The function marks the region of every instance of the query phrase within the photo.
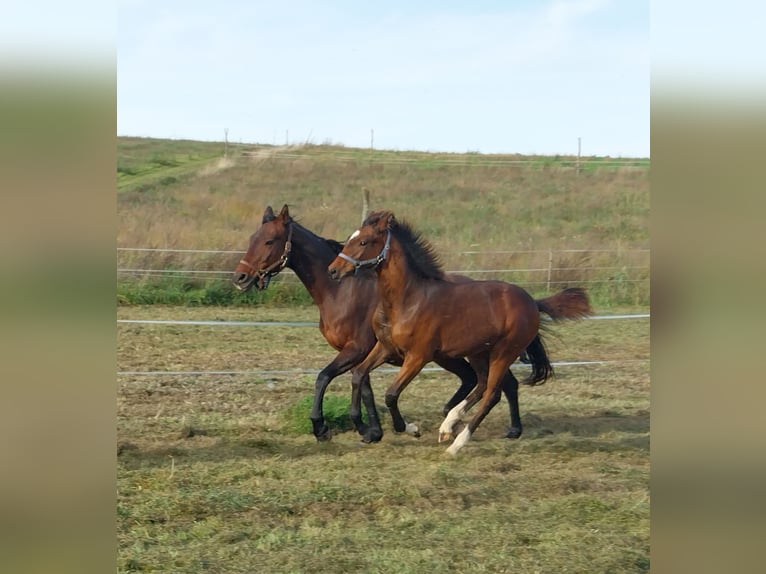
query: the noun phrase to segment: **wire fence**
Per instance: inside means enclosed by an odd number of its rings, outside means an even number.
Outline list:
[[[118,370],[116,374],[120,377],[195,377],[216,376],[239,377],[267,377],[271,381],[276,377],[296,375],[318,375],[321,369],[296,367],[291,369],[214,370]],[[118,319],[116,324],[133,325],[240,327],[318,327],[318,323],[311,321],[246,321],[224,320],[174,320],[152,319]],[[561,361],[552,363],[554,367],[585,367],[607,365],[616,366],[649,362],[649,357],[636,359]],[[587,320],[631,320],[650,319],[650,313],[598,315],[583,318]],[[395,373],[399,369],[392,367],[381,367],[377,372],[384,373]],[[442,371],[441,367],[424,367],[422,372],[437,372]],[[521,364],[517,360],[516,365]]]
[[[648,248],[632,249],[579,249],[456,251],[444,253],[444,260],[450,263],[446,272],[460,274],[479,279],[493,278],[511,281],[520,285],[550,287],[567,284],[595,285],[618,282],[622,284],[649,284],[650,252]],[[125,262],[117,267],[118,275],[127,278],[157,279],[162,278],[227,281],[231,278],[237,261],[246,252],[238,250],[143,247],[117,247],[118,261]],[[295,282],[299,280],[291,270],[287,269],[280,276],[280,281]],[[174,259],[173,255],[180,255],[181,259]]]
[[[301,375],[318,375],[321,369],[317,368],[296,368],[294,369],[271,369],[249,370],[190,370],[186,371],[174,370],[156,370],[134,371],[127,370],[117,371],[117,375],[122,377],[135,376],[159,376],[182,377],[225,376],[270,377]],[[617,365],[645,363],[651,359],[627,359],[625,360],[596,360],[551,362],[553,368],[611,365]],[[396,373],[399,369],[387,367],[381,367],[374,372],[379,373]],[[438,372],[443,371],[442,367],[424,367],[420,372]],[[270,380],[260,382],[274,382]]]

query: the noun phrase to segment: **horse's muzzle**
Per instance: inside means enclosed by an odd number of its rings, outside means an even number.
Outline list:
[[[239,273],[234,276],[233,283],[236,288],[243,293],[249,291],[254,286],[259,290],[265,290],[270,282],[270,275],[266,274],[255,274]]]

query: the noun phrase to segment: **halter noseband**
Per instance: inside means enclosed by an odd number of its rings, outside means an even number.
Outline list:
[[[377,267],[380,263],[386,259],[390,244],[391,231],[387,229],[387,237],[383,249],[377,257],[365,260],[357,260],[341,252],[338,256],[343,259],[351,263],[354,267],[355,273],[359,268],[370,267]]]
[[[292,242],[291,241],[293,230],[292,223],[289,227],[287,240],[285,244],[284,251],[280,259],[271,265],[263,269],[258,269],[244,259],[240,259],[240,264],[244,265],[254,272],[253,274],[262,276],[266,275],[273,276],[281,272],[286,267],[291,251]]]

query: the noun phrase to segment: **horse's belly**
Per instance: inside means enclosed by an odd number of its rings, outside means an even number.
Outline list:
[[[498,333],[488,325],[484,325],[483,328],[479,327],[453,328],[451,326],[441,330],[438,337],[440,352],[446,355],[454,357],[475,355],[489,350],[494,346],[498,339]]]

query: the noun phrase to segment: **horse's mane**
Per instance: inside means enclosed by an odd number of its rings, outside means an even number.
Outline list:
[[[336,255],[342,251],[343,247],[341,243],[336,240],[326,238],[319,236],[299,223],[296,219],[292,218],[292,224],[296,225],[301,228],[304,232],[318,242],[322,242],[328,246],[333,252]]]
[[[290,217],[290,223],[298,227],[314,240],[318,243],[321,242],[327,245],[333,252],[336,255],[342,251],[343,247],[343,244],[333,239],[329,239],[321,237],[302,225],[300,223],[295,217]],[[276,216],[272,215],[270,216],[264,217],[264,223],[276,219]]]
[[[343,248],[343,244],[336,240],[332,239],[323,238],[326,243],[330,246],[336,255],[341,252]]]
[[[392,235],[398,240],[402,247],[410,269],[420,277],[428,279],[444,279],[445,275],[442,264],[432,245],[405,221],[399,219],[391,230]],[[390,212],[376,212],[368,216],[362,225],[372,225]]]

